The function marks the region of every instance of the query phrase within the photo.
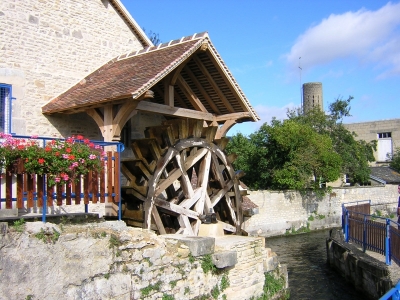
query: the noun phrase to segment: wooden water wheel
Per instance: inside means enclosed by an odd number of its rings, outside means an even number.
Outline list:
[[[234,156],[226,156],[223,150],[228,142],[227,138],[214,140],[217,127],[203,127],[203,121],[177,119],[167,121],[162,125],[147,128],[145,134],[146,138],[137,140],[132,143],[132,149],[136,159],[123,161],[121,170],[129,181],[129,185],[123,188],[123,217],[127,223],[132,225],[155,230],[160,234],[171,233],[178,233],[192,235],[197,235],[204,215],[211,212],[215,213],[218,221],[223,227],[226,233],[240,233],[240,228],[242,216],[241,209],[241,197],[238,185],[238,177],[231,165]]]

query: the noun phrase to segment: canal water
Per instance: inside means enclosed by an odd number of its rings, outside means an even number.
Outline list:
[[[329,235],[329,230],[321,230],[303,234],[278,237],[272,237],[266,238],[266,247],[270,248],[278,255],[279,263],[287,265],[289,278],[290,296],[290,300],[306,300],[310,299],[315,300],[360,300],[365,298],[357,292],[353,286],[348,283],[337,273],[327,265],[326,248],[326,239]]]

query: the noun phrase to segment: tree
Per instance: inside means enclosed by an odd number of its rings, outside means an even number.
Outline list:
[[[396,148],[396,149],[393,154],[388,157],[389,160],[391,160],[390,164],[389,164],[391,168],[395,169],[396,171],[400,172],[400,148]]]
[[[143,26],[143,30],[149,38],[151,42],[152,42],[154,46],[157,46],[162,43],[162,42],[159,37],[159,34],[151,31],[151,30],[147,33],[144,27]]]
[[[262,125],[260,129],[248,137],[240,134],[233,137],[227,148],[228,153],[236,152],[240,157],[234,164],[235,168],[243,170],[247,175],[242,179],[250,188],[257,189],[271,188],[276,189],[292,189],[303,190],[308,189],[319,190],[324,182],[332,182],[339,178],[341,174],[348,174],[354,182],[366,182],[369,177],[369,171],[368,162],[374,160],[373,151],[376,147],[376,141],[367,142],[355,140],[355,134],[348,131],[342,123],[343,118],[350,115],[350,103],[352,96],[346,100],[338,99],[329,106],[329,115],[317,109],[303,115],[299,109],[288,111],[288,119],[283,121],[273,119],[270,124],[266,123]]]
[[[342,122],[344,117],[350,116],[350,104],[353,97],[349,96],[345,101],[341,97],[329,105],[329,113],[327,114],[318,109],[312,110],[306,114],[302,114],[297,111],[289,111],[288,114],[289,119],[311,126],[318,133],[327,135],[331,138],[335,151],[339,154],[342,159],[341,172],[348,175],[352,183],[366,183],[369,179],[370,171],[368,163],[375,160],[373,153],[376,148],[376,140],[368,142],[361,140],[356,140],[356,134],[346,129]]]

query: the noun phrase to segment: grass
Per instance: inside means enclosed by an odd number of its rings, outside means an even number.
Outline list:
[[[155,284],[154,285],[150,285],[142,289],[141,288],[141,293],[144,297],[149,295],[152,291],[159,291],[162,283],[163,282],[159,281]]]
[[[24,219],[22,217],[21,219],[13,222],[13,226],[12,227],[18,232],[22,233],[24,231],[25,227],[25,223],[26,223]]]
[[[209,254],[205,255],[204,255],[201,260],[201,266],[203,270],[204,273],[209,273],[207,272],[215,273],[216,269],[216,268],[212,260],[212,256]]]
[[[41,231],[35,235],[36,238],[44,242],[45,243],[53,243],[53,244],[57,241],[58,241],[60,234],[54,227],[53,229],[53,233],[46,233],[42,227],[41,230]]]
[[[230,286],[230,284],[229,279],[227,274],[224,274],[221,279],[221,281],[220,285],[221,291],[223,291]]]
[[[163,294],[162,300],[174,300],[175,298],[171,295]]]
[[[285,282],[284,278],[280,277],[276,278],[276,277],[269,273],[265,273],[265,278],[263,290],[264,294],[257,298],[257,300],[266,300],[270,299],[275,295],[280,292],[284,290]],[[285,293],[278,299],[288,299],[291,297],[290,296],[289,292],[285,291]]]
[[[195,258],[190,251],[188,258],[189,256],[189,261],[192,265],[195,261]]]
[[[118,247],[122,244],[121,242],[115,234],[111,234],[109,241],[109,248]]]

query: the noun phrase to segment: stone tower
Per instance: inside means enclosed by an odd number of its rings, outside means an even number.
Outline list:
[[[304,83],[303,86],[303,96],[302,105],[303,113],[306,113],[308,111],[318,107],[322,110],[323,110],[323,98],[322,83],[318,82],[312,82],[308,83]]]

